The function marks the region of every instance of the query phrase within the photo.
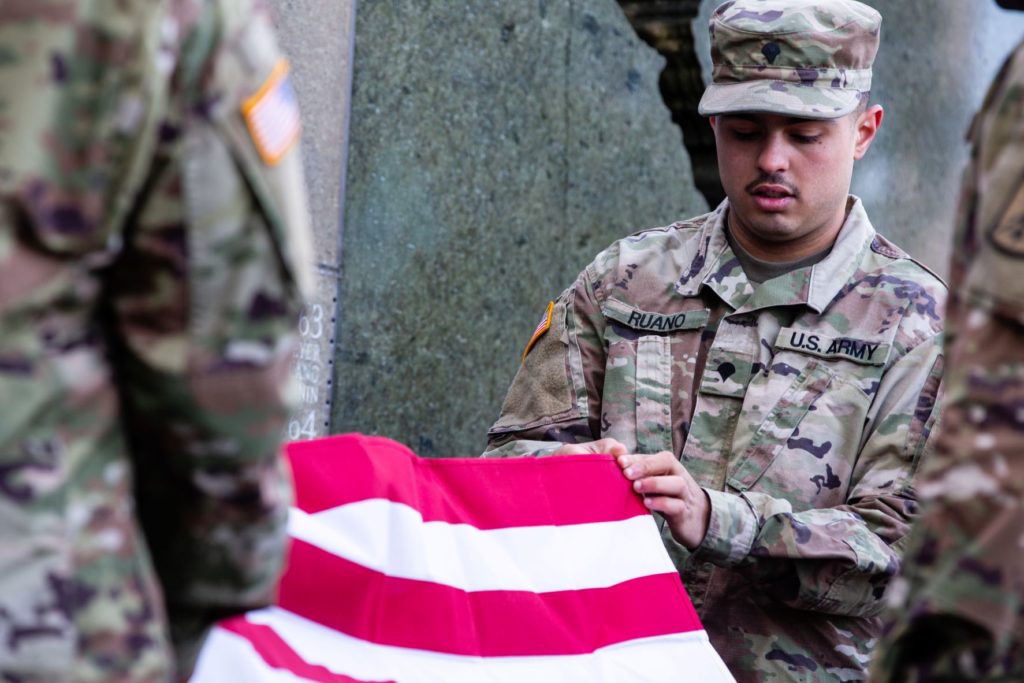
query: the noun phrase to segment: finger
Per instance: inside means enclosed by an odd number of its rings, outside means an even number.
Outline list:
[[[677,498],[685,498],[689,492],[684,479],[678,476],[661,476],[647,477],[633,482],[633,487],[635,491],[646,496],[656,495],[657,496],[669,496]]]
[[[684,514],[687,510],[686,506],[680,499],[667,496],[648,496],[643,499],[645,506],[653,512],[657,512],[668,518],[676,518]]]
[[[683,468],[673,454],[665,451],[649,455],[628,455],[618,459],[626,477],[631,480],[636,480],[651,476],[672,475],[682,474]]]

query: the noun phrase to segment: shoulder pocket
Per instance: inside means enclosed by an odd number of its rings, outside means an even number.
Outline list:
[[[220,44],[214,52],[211,79],[203,86],[202,100],[210,106],[209,115],[216,133],[225,140],[230,156],[270,233],[279,266],[288,284],[307,294],[312,288],[313,251],[299,140],[300,127],[299,110],[287,62],[279,49],[270,19],[265,10],[249,2],[231,3],[220,2],[219,6],[222,34]],[[217,192],[215,183],[193,189],[198,192]]]
[[[979,245],[967,275],[966,288],[1005,303],[1013,310],[1019,310],[1024,304],[1024,278],[1020,277],[1021,268],[1024,263],[1024,169],[1018,168],[1012,183],[1005,183],[1000,194],[993,192],[981,199],[981,220],[985,226],[986,237]]]
[[[229,142],[232,155],[247,185],[263,214],[278,254],[280,266],[303,295],[312,290],[312,265],[314,257],[301,156],[297,144],[278,157],[272,166],[265,161],[240,112],[231,112],[217,121],[219,129]]]
[[[569,368],[569,346],[566,336],[566,304],[564,297],[556,301],[551,311],[546,332],[532,343],[528,353],[524,357],[503,403],[499,420],[487,431],[491,435],[522,431],[535,427],[575,418],[581,416]]]

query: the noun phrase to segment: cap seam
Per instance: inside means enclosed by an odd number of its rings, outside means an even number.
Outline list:
[[[830,85],[826,87],[812,84],[799,83],[778,79],[759,79],[759,81],[753,81],[749,80],[743,81],[715,82],[711,83],[706,87],[737,85],[746,84],[744,85],[755,84],[759,82],[774,83],[782,83],[788,86],[793,86],[811,88],[815,88],[819,90],[835,90],[855,92],[857,93],[864,92],[860,88],[845,86],[835,87]]]
[[[730,30],[748,35],[765,37],[772,36],[789,36],[801,33],[805,33],[812,35],[830,34],[848,27],[859,23],[855,21],[850,21],[825,32],[820,32],[806,29],[783,32],[779,32],[765,33],[749,30],[728,24],[723,21],[717,21],[718,24],[725,26]]]
[[[702,99],[699,108],[701,115],[706,116],[718,115],[744,111],[758,111],[779,113],[790,112],[795,116],[811,119],[835,119],[847,114],[855,109],[855,103],[851,102],[836,109],[828,110],[821,109],[821,105],[807,105],[798,109],[776,105],[766,101],[760,103],[760,106],[755,106],[739,108],[723,104],[716,106],[705,101],[713,88],[722,88],[734,85],[747,85],[743,82],[723,84],[711,84]],[[845,96],[859,94],[860,91],[845,89],[835,89]]]
[[[872,68],[854,69],[839,67],[791,67],[760,64],[726,63],[713,64],[713,68],[721,67],[728,68],[758,68],[773,69],[795,71],[818,70],[822,69],[835,70],[839,70],[849,72],[871,72]]]

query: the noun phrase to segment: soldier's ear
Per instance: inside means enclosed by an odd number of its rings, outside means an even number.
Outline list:
[[[854,131],[855,138],[854,159],[859,160],[866,154],[880,127],[884,116],[884,111],[881,105],[876,104],[869,107],[859,114],[855,114]]]

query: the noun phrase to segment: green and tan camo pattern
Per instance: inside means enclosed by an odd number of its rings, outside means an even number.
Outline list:
[[[946,400],[934,457],[917,482],[923,508],[908,545],[906,575],[892,590],[892,622],[880,648],[872,679],[882,682],[913,681],[1024,681],[1024,385],[1024,43],[1004,65],[972,127],[973,159],[965,175],[953,262]]]
[[[259,88],[280,56],[265,7],[248,0],[1,0],[0,5],[0,680],[20,683],[176,681],[188,669],[204,632],[216,618],[267,604],[282,565],[290,481],[278,453],[291,396],[289,380],[293,325],[306,263],[295,258],[308,239],[299,159],[294,152],[273,169],[261,165],[238,106]]]
[[[709,25],[713,68],[712,81],[701,100],[700,113],[709,115],[746,111],[762,111],[811,118],[837,118],[852,112],[871,89],[871,66],[879,46],[881,17],[874,9],[853,0],[737,0],[722,4],[712,15]]]
[[[820,263],[753,286],[746,277],[724,233],[728,202],[709,215],[625,238],[602,253],[557,300],[552,326],[525,358],[489,436],[489,456],[542,455],[562,444],[613,436],[635,452],[673,451],[711,498],[712,510],[707,538],[693,554],[665,534],[666,543],[712,641],[738,681],[862,681],[880,625],[884,590],[900,566],[902,544],[917,504],[910,482],[926,447],[942,370],[942,317],[946,290],[941,282],[874,231],[859,200],[851,197],[848,218],[831,253]]]

